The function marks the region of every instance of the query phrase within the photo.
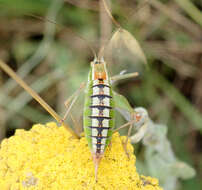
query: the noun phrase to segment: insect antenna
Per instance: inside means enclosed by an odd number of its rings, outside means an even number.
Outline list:
[[[40,16],[34,14],[28,13],[25,14],[25,15],[38,19],[42,21],[51,23],[56,25],[57,27],[66,29],[67,30],[71,33],[78,37],[79,38],[84,42],[85,42],[85,43],[89,49],[90,49],[96,59],[97,57],[95,50],[93,48],[92,44],[83,37],[71,29],[63,25],[59,24],[56,22],[48,18],[44,18]]]
[[[114,18],[110,10],[109,9],[109,8],[105,0],[102,0],[105,10],[108,15],[111,19],[113,23],[118,27],[116,28],[122,28],[121,24]],[[134,11],[136,13],[131,14],[134,15],[136,14],[141,10],[147,5],[149,0],[144,0],[141,4],[141,5],[137,7]]]
[[[102,58],[106,48],[110,47],[111,44],[116,41],[121,39],[125,44],[125,45],[132,53],[133,54],[142,60],[142,62],[146,64],[147,63],[146,58],[137,40],[133,37],[131,33],[124,29],[121,25],[113,16],[105,0],[101,0],[103,3],[104,8],[107,14],[115,25],[116,25],[117,29],[105,44],[102,45],[99,51],[98,55],[99,59],[101,56]],[[148,0],[146,0],[135,10],[135,14],[137,14],[144,6],[148,4]]]
[[[114,17],[112,15],[105,1],[106,0],[102,0],[103,2],[103,3],[105,10],[110,18],[111,18],[112,22],[119,28],[121,28],[120,22],[119,24],[118,21],[116,21]]]

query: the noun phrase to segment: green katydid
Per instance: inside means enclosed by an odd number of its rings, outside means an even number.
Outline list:
[[[93,158],[95,166],[95,171],[96,177],[99,163],[102,157],[103,157],[104,151],[109,143],[113,132],[114,125],[114,111],[115,107],[129,112],[135,116],[134,120],[129,121],[129,122],[119,128],[126,127],[130,125],[132,127],[133,123],[137,122],[141,119],[141,115],[133,110],[126,98],[119,94],[112,91],[111,81],[117,81],[117,80],[133,76],[137,76],[137,73],[124,74],[125,76],[120,75],[120,77],[116,76],[111,78],[107,75],[106,64],[103,59],[95,59],[91,64],[87,85],[84,83],[82,83],[80,88],[64,103],[68,108],[66,114],[62,120],[55,111],[35,92],[19,77],[15,73],[12,69],[7,66],[4,62],[0,61],[0,67],[19,83],[22,87],[32,95],[32,97],[38,101],[58,122],[65,126],[68,130],[74,137],[78,138],[78,135],[70,128],[66,125],[64,121],[70,111],[70,110],[80,93],[82,89],[86,86],[86,90],[85,91],[86,95],[84,107],[84,112],[83,119],[84,129]],[[126,141],[125,145],[128,143]]]
[[[68,107],[65,115],[62,120],[55,111],[43,101],[37,93],[36,93],[5,64],[0,60],[0,67],[5,71],[12,77],[27,91],[55,118],[58,122],[65,126],[74,137],[78,138],[78,135],[70,128],[64,122],[81,91],[85,86],[85,99],[83,119],[83,125],[88,144],[92,154],[93,159],[95,166],[95,175],[97,180],[97,172],[99,163],[104,154],[106,148],[110,141],[113,131],[115,125],[114,120],[114,113],[115,107],[124,110],[130,113],[131,120],[119,128],[130,126],[128,136],[130,136],[131,131],[133,124],[141,119],[141,113],[135,112],[132,108],[128,102],[123,96],[112,91],[112,85],[111,83],[122,79],[137,76],[137,72],[121,75],[117,75],[110,78],[107,70],[107,66],[102,56],[98,56],[98,59],[95,55],[94,61],[91,62],[89,75],[87,84],[82,84],[80,88],[65,102],[66,107]],[[114,34],[112,38],[111,42],[116,41],[120,39],[123,40],[129,50],[130,50],[138,56],[145,62],[147,62],[142,51],[137,42],[125,29],[119,28]],[[124,147],[127,154],[126,146],[128,138],[124,144]],[[136,47],[136,50],[134,50],[130,47]]]

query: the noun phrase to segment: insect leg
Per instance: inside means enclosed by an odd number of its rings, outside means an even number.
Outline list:
[[[81,84],[79,89],[76,89],[78,90],[74,92],[73,95],[70,96],[65,102],[66,103],[64,103],[67,108],[66,112],[62,120],[63,121],[66,119],[72,107],[78,98],[80,94],[80,92],[84,89],[85,85],[85,83],[83,83]]]
[[[136,72],[132,72],[134,73],[120,74],[116,75],[111,77],[111,80],[112,84],[116,83],[117,81],[130,78],[137,77],[139,74]]]
[[[0,67],[11,77],[23,88],[41,105],[47,112],[67,129],[75,138],[78,138],[78,135],[68,126],[64,123],[60,117],[45,101],[31,88],[11,69],[7,64],[0,60]]]
[[[131,125],[132,124],[133,124],[137,121],[135,120],[136,119],[132,120],[122,125],[118,128],[113,131],[113,133],[114,133],[120,130],[121,129],[122,129]]]
[[[129,126],[129,128],[126,140],[127,141],[123,142],[123,147],[126,154],[129,159],[129,154],[127,150],[127,147],[128,139],[131,134],[132,128],[134,123],[138,121],[137,120],[139,119],[139,115],[137,118],[137,116],[135,112],[133,113],[131,113],[131,121],[130,121],[127,123],[123,125],[117,129],[115,130],[117,131],[121,129]]]
[[[129,158],[129,154],[127,148],[128,139],[131,134],[132,129],[133,125],[132,122],[129,126],[129,128],[126,140],[123,144],[123,147],[128,158]],[[136,117],[134,113],[131,113],[131,120],[134,120],[134,118],[139,119],[137,118]]]
[[[72,121],[73,121],[73,125],[75,130],[75,132],[80,138],[81,136],[80,137],[81,132],[81,128],[78,122],[79,121],[75,119],[75,117],[70,113],[72,112],[69,113]]]
[[[123,142],[123,147],[125,151],[125,152],[129,159],[129,155],[127,149],[128,138],[130,137],[131,141],[131,142],[136,143],[140,141],[143,137],[147,129],[148,117],[148,115],[145,109],[143,108],[136,108],[134,112],[132,113],[131,114],[131,121],[130,121],[123,125],[117,129],[113,131],[115,132],[119,130],[129,126],[129,128],[126,140],[127,141]],[[132,128],[134,125],[134,123],[138,131],[134,134],[136,135],[131,136]]]

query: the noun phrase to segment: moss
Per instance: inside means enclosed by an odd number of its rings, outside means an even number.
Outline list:
[[[123,150],[122,141],[125,137],[120,137],[118,133],[114,134],[112,138],[112,145],[107,148],[105,155],[100,164],[98,174],[98,183],[95,182],[94,167],[90,152],[85,138],[77,139],[73,139],[64,127],[59,127],[54,123],[47,123],[45,126],[40,124],[34,125],[30,131],[26,131],[21,129],[17,130],[14,136],[4,140],[1,144],[0,153],[0,189],[5,190],[58,190],[83,190],[89,189],[92,190],[100,190],[104,189],[109,190],[117,189],[122,190],[162,190],[158,185],[158,180],[150,177],[141,176],[137,173],[135,165],[135,157],[133,154],[133,148],[131,144],[128,144],[130,159],[128,159]]]

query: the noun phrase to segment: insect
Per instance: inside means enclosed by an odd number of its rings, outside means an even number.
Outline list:
[[[112,90],[111,78],[110,77],[107,70],[107,65],[103,57],[99,58],[95,57],[93,61],[90,64],[90,70],[88,76],[88,81],[86,85],[82,84],[78,91],[66,101],[65,105],[67,106],[67,110],[65,115],[62,121],[64,121],[68,115],[72,106],[75,102],[79,95],[81,91],[85,86],[85,99],[83,115],[83,126],[85,133],[86,138],[91,152],[95,168],[95,176],[97,181],[97,173],[99,164],[104,154],[106,148],[109,144],[111,139],[115,124],[115,106],[118,107],[119,103],[115,101],[114,95],[116,97],[120,96],[124,98],[123,96],[119,95]],[[135,113],[132,109],[128,111],[134,114],[134,120],[131,121],[120,127],[121,128],[125,127],[139,121],[142,115]],[[125,74],[126,76],[131,77],[137,76],[137,73],[130,73],[129,75]],[[127,140],[124,144],[124,148],[127,154],[126,144],[127,146]],[[118,80],[122,78],[122,74],[121,77],[116,76]]]
[[[84,111],[83,120],[83,125],[88,143],[91,150],[93,159],[95,166],[95,174],[97,171],[98,165],[103,155],[107,145],[109,144],[112,135],[112,131],[114,127],[114,100],[111,85],[110,79],[106,68],[106,64],[103,58],[99,59],[95,58],[93,62],[91,62],[91,68],[88,76],[87,91],[85,99]]]
[[[12,77],[26,90],[53,116],[58,122],[65,126],[68,130],[74,137],[78,138],[78,135],[70,128],[65,124],[65,120],[69,114],[71,109],[80,93],[85,87],[85,98],[83,118],[83,125],[85,133],[95,166],[95,177],[97,181],[98,166],[104,154],[106,147],[109,145],[115,124],[114,120],[115,108],[124,109],[128,111],[131,115],[131,120],[127,123],[120,127],[121,128],[126,127],[130,125],[128,136],[130,136],[131,129],[134,122],[138,122],[141,118],[141,115],[135,112],[130,106],[126,99],[122,96],[112,91],[112,81],[116,81],[122,79],[137,76],[137,73],[131,73],[122,75],[118,75],[111,78],[108,73],[107,68],[106,62],[104,60],[103,56],[95,56],[94,60],[91,62],[90,67],[87,84],[82,84],[80,88],[76,91],[74,95],[69,98],[65,103],[67,110],[63,118],[62,118],[36,93],[4,63],[0,61],[1,68],[5,71]],[[112,38],[124,33],[128,34],[123,30],[117,30],[117,31]],[[124,148],[127,154],[126,146],[127,141],[124,144]]]
[[[112,91],[111,79],[108,74],[106,64],[103,58],[99,59],[95,58],[91,63],[88,80],[85,91],[85,98],[83,118],[83,125],[85,133],[92,156],[94,162],[95,170],[95,177],[97,182],[97,177],[98,167],[101,160],[104,155],[105,149],[109,145],[115,124],[114,119],[115,110],[115,106],[117,107],[124,108],[134,115],[134,119],[129,122],[116,129],[116,131],[122,128],[126,127],[130,125],[132,129],[133,123],[138,122],[141,118],[141,114],[133,111],[124,97]],[[70,133],[76,138],[79,138],[77,134],[70,128],[66,125],[64,121],[77,98],[81,89],[78,90],[75,97],[73,96],[72,102],[68,108],[63,120],[43,99],[24,82],[21,78],[17,76],[13,70],[0,60],[0,67],[12,77],[27,91],[53,116],[58,122],[65,126]],[[133,73],[128,75],[128,77],[135,76],[137,75],[137,73]],[[127,153],[126,144],[127,146],[127,140],[124,144],[126,153]],[[82,84],[82,89],[86,86]],[[128,137],[131,131],[129,130]],[[118,80],[123,78],[121,76]],[[118,104],[120,100],[121,105]],[[118,98],[118,101],[114,101]]]
[[[106,148],[109,144],[111,139],[115,122],[114,116],[115,112],[114,92],[112,90],[111,80],[108,73],[106,63],[103,57],[99,58],[95,58],[91,63],[91,67],[88,76],[88,81],[86,90],[83,119],[83,125],[88,144],[91,151],[95,167],[95,175],[97,181],[97,174],[98,166],[104,154]],[[135,117],[135,121],[139,121],[141,116],[136,113]],[[125,126],[129,125],[131,123],[127,123]],[[127,151],[126,148],[125,146],[125,151]]]

